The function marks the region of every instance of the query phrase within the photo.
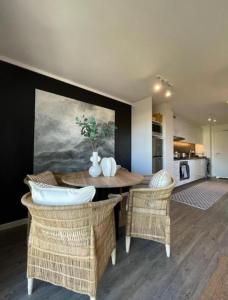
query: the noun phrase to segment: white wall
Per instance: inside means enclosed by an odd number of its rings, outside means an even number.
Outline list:
[[[173,112],[171,103],[161,103],[163,104],[156,105],[152,108],[154,113],[158,112],[162,114],[163,116],[163,136],[164,140],[163,145],[163,168],[167,170],[171,174],[173,174],[173,162],[174,164],[173,158],[174,154],[173,153],[173,135],[174,131],[173,124]]]
[[[132,171],[139,173],[143,175],[152,174],[152,96],[142,100],[135,103],[132,107]]]
[[[204,146],[205,150],[205,156],[208,156],[206,157],[211,158],[210,147],[210,130],[209,126],[203,126],[202,129],[202,142]]]

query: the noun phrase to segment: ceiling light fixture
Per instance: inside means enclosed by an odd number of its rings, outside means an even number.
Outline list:
[[[159,92],[162,88],[162,84],[161,83],[157,83],[155,84],[153,90],[154,88],[154,92]]]
[[[214,123],[218,122],[217,121],[217,120],[214,116],[210,115],[208,118],[208,122],[211,123],[213,122]]]
[[[171,97],[173,93],[172,92],[173,85],[170,82],[159,75],[158,76],[157,74],[156,79],[153,86],[153,91],[156,93],[161,92],[159,91],[164,90],[164,96],[167,98]]]
[[[168,98],[172,96],[172,94],[171,90],[167,89],[169,90],[166,90],[165,95],[166,98]]]

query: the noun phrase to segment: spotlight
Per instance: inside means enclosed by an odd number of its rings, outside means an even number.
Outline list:
[[[167,99],[168,98],[172,96],[172,92],[173,86],[170,82],[159,75],[158,76],[157,74],[156,79],[153,85],[153,91],[156,93],[160,92],[161,90],[165,89],[164,95]]]
[[[168,98],[172,96],[172,92],[168,89],[167,91],[166,89],[165,96],[167,98]]]
[[[216,116],[210,115],[208,118],[208,122],[212,123],[216,123],[217,121],[218,120],[214,117]]]
[[[158,75],[156,76],[156,80],[155,80],[153,88],[154,92],[158,92],[162,90],[163,86],[163,82],[162,78]]]
[[[162,88],[162,84],[160,83],[155,83],[153,88],[155,92],[159,92]]]

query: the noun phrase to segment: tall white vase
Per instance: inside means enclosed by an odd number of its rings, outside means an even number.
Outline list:
[[[110,158],[102,158],[101,165],[102,171],[104,176],[106,177],[110,177],[115,176],[115,175],[117,171],[117,167],[115,159],[112,157],[108,157]]]
[[[101,168],[99,164],[101,158],[98,156],[98,152],[93,152],[92,157],[90,157],[90,161],[92,162],[92,166],[89,168],[89,172],[90,176],[94,177],[98,177],[101,173]]]

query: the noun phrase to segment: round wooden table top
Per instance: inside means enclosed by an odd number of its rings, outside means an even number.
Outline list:
[[[73,186],[82,187],[89,186],[93,186],[97,188],[117,188],[133,186],[142,182],[144,178],[142,175],[130,172],[125,169],[121,168],[117,172],[115,176],[111,177],[106,177],[102,176],[96,177],[91,177],[88,172],[88,171],[69,173],[62,176],[62,181],[67,184]]]

